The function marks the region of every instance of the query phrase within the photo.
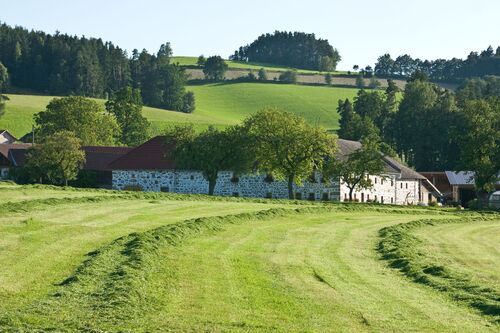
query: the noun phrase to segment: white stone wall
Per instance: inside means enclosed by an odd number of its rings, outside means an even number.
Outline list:
[[[163,171],[145,170],[138,171],[130,170],[115,170],[113,173],[113,188],[121,190],[133,188],[144,190],[144,191],[185,193],[196,194],[208,194],[208,182],[203,176],[201,172],[191,171],[175,171],[167,170]],[[213,194],[225,196],[257,197],[266,198],[288,198],[287,182],[275,180],[267,182],[265,174],[250,174],[239,176],[237,182],[233,177],[233,173],[229,171],[224,171],[219,173],[217,182]],[[338,201],[340,197],[339,192],[339,186],[338,182],[331,182],[325,183],[321,182],[321,176],[316,172],[314,182],[305,182],[302,186],[294,185],[294,192],[300,194],[301,199],[328,200],[333,200]]]
[[[375,201],[380,203],[389,204],[394,204],[396,201],[396,197],[395,186],[396,180],[394,175],[388,175],[383,177],[379,176],[368,176],[371,180],[373,185],[373,189],[363,190],[355,190],[353,193],[353,199],[360,202]],[[341,201],[349,201],[349,189],[345,183],[341,183],[340,190]]]
[[[419,180],[396,180],[396,204],[401,205],[417,204],[420,202],[419,193],[420,184]]]

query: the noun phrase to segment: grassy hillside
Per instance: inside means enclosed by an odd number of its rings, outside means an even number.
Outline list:
[[[437,227],[443,218],[459,221],[460,213],[412,207],[401,207],[256,200],[194,196],[63,189],[41,186],[14,186],[0,183],[0,198],[10,198],[17,203],[0,204],[0,322],[0,331],[55,331],[130,332],[200,331],[221,332],[404,332],[496,332],[499,328],[496,316],[486,315],[438,290],[412,281],[380,259],[377,249],[380,229],[421,219],[432,220]],[[498,238],[485,236],[480,238],[484,248],[475,252],[479,257],[497,247]],[[500,216],[492,215],[488,221],[491,232],[500,225]],[[466,256],[469,269],[475,271],[485,266]],[[459,236],[453,245],[467,253],[470,241],[463,248]],[[494,267],[500,267],[500,257],[490,256]],[[430,247],[437,243],[432,239],[426,239]],[[491,273],[498,282],[498,269]],[[479,215],[468,215],[474,220]]]
[[[257,71],[262,68],[268,71],[286,71],[292,69],[287,67],[278,66],[270,64],[258,63],[250,63],[227,60],[225,61],[228,65],[229,69],[252,69]],[[197,57],[179,56],[175,56],[177,57],[172,57],[171,62],[173,63],[177,63],[182,66],[197,66]],[[319,73],[319,71],[298,69],[297,72],[307,74]],[[333,74],[347,74],[347,72],[335,71],[337,72],[330,72]]]
[[[223,126],[237,123],[246,116],[266,106],[271,105],[282,107],[294,113],[302,115],[312,123],[318,123],[328,128],[332,129],[337,127],[338,119],[336,112],[336,103],[339,98],[352,98],[357,93],[357,89],[273,84],[249,83],[238,83],[236,84],[215,84],[191,86],[186,88],[195,92],[197,109],[193,114],[186,114],[148,107],[144,107],[144,115],[158,127],[162,128],[171,123],[191,123],[201,128],[211,125]],[[30,131],[34,114],[43,110],[53,97],[47,96],[23,95],[8,95],[10,99],[7,104],[6,115],[0,119],[0,129],[8,129],[15,135],[20,136]],[[104,104],[104,99],[98,101]]]

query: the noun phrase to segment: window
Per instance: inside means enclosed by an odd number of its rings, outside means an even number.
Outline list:
[[[384,203],[384,198],[385,197],[381,196],[381,203]]]
[[[394,200],[391,196],[391,204],[395,203],[394,202]]]
[[[233,197],[239,197],[239,193],[237,192],[233,192]]]
[[[315,193],[309,193],[309,197],[308,200],[313,201],[315,201]]]
[[[361,193],[361,202],[364,202],[364,193]]]
[[[400,186],[401,190],[403,187],[403,183],[401,183]]]
[[[394,185],[394,181],[395,180],[391,179],[391,187],[395,186]]]
[[[377,199],[377,195],[374,196],[374,200],[376,203]]]
[[[298,200],[301,200],[302,198],[302,193],[298,192],[295,194],[295,198]]]
[[[408,183],[405,183],[406,187],[407,190],[408,188]]]
[[[377,184],[377,177],[374,178],[374,183]]]
[[[329,199],[329,193],[325,192],[322,194],[322,200],[324,201],[328,201]]]
[[[269,199],[273,199],[271,198],[273,197],[271,192],[267,192],[265,196],[265,198]]]
[[[382,177],[381,181],[381,185],[385,184],[384,183],[384,179]]]
[[[347,198],[347,193],[344,193],[344,201],[347,201],[348,197]]]
[[[169,192],[169,187],[163,187],[163,185],[160,189],[161,192]]]
[[[192,180],[194,180],[194,175],[191,175],[190,178]]]
[[[367,196],[367,203],[370,199],[370,197],[368,193]]]

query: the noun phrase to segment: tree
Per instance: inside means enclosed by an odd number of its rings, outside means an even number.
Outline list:
[[[460,111],[459,119],[462,126],[456,134],[461,147],[460,158],[460,166],[465,170],[470,170],[474,172],[474,178],[477,194],[481,208],[485,205],[487,198],[487,194],[495,189],[496,182],[500,180],[499,176],[500,166],[500,98],[493,97],[487,100],[479,100],[467,101],[464,106]]]
[[[225,78],[225,74],[228,68],[228,66],[224,59],[219,56],[212,56],[207,59],[203,69],[204,75],[207,80],[220,81]]]
[[[279,179],[286,179],[290,199],[294,199],[293,183],[299,184],[317,170],[322,170],[325,159],[333,158],[336,147],[335,137],[328,133],[323,128],[309,126],[303,118],[276,108],[266,108],[247,118],[243,125],[252,140],[252,145],[255,149],[255,160],[259,171],[271,173]]]
[[[190,113],[194,112],[195,108],[196,108],[195,97],[194,93],[190,91],[189,91],[184,95],[183,100],[184,105],[182,111],[182,112],[186,113]]]
[[[204,67],[207,60],[206,59],[204,56],[205,55],[200,55],[197,60],[197,66],[201,68],[203,68]]]
[[[379,76],[388,76],[393,74],[394,72],[393,68],[394,66],[394,61],[391,57],[390,54],[383,54],[385,55],[379,57],[375,66],[375,74]]]
[[[359,74],[356,78],[356,86],[361,89],[365,87],[365,82],[363,74]]]
[[[297,71],[293,70],[289,70],[287,71],[286,71],[281,74],[280,73],[279,80],[282,82],[286,83],[293,84],[297,83]]]
[[[267,73],[265,69],[264,68],[260,68],[258,73],[258,77],[259,81],[267,81],[268,79]]]
[[[358,71],[359,67],[359,65],[354,65],[353,68],[354,71]]]
[[[371,136],[364,139],[361,147],[348,155],[340,156],[335,159],[330,159],[327,164],[325,170],[325,176],[329,178],[337,178],[349,188],[349,201],[353,201],[353,192],[356,190],[370,189],[374,186],[368,175],[382,175],[385,164],[383,160],[383,156],[380,152],[380,145],[378,137]]]
[[[231,170],[236,173],[248,171],[252,164],[253,160],[251,152],[251,147],[247,146],[248,140],[245,139],[244,132],[241,127],[237,126],[230,127],[223,131],[211,128],[197,135],[192,127],[178,128],[173,130],[167,136],[169,144],[175,144],[175,148],[173,154],[174,159],[180,168],[192,170],[201,170],[205,179],[209,182],[208,194],[213,196],[219,172]]]
[[[67,186],[69,180],[76,179],[78,172],[83,166],[85,162],[85,153],[81,149],[81,141],[73,132],[67,131],[61,131],[55,133],[42,144],[36,145],[29,149],[26,159],[26,170],[36,179],[46,179],[49,183],[58,184],[63,184]]]
[[[64,130],[74,132],[77,137],[81,140],[83,145],[112,145],[119,141],[120,134],[120,130],[115,117],[105,112],[100,104],[94,101],[83,97],[66,97],[62,98],[55,98],[47,105],[46,110],[35,115],[36,130],[43,142],[56,133]]]
[[[368,87],[372,89],[376,89],[380,87],[381,84],[379,80],[377,80],[375,76],[372,76],[370,79]]]
[[[333,78],[331,74],[329,73],[328,72],[325,76],[325,82],[327,85],[331,85],[332,83]]]
[[[9,81],[9,76],[7,68],[0,62],[0,93],[4,92],[7,89]]]
[[[114,115],[121,131],[120,140],[119,138],[120,143],[129,146],[138,146],[147,140],[148,134],[149,123],[146,118],[142,116],[142,101],[141,94],[139,89],[134,89],[129,86],[118,91],[110,100],[105,103],[106,110],[111,114]]]

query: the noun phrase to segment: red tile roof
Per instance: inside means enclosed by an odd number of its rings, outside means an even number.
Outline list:
[[[173,145],[166,145],[165,141],[165,137],[158,136],[150,140],[119,158],[109,164],[109,169],[116,170],[170,170],[175,169],[175,164],[173,160],[168,157],[168,153],[172,151]]]
[[[133,150],[133,148],[125,147],[110,147],[88,146],[82,146],[82,149],[85,153],[86,161],[83,169],[86,170],[104,171],[109,170],[109,164],[119,158],[123,156],[129,152]]]

